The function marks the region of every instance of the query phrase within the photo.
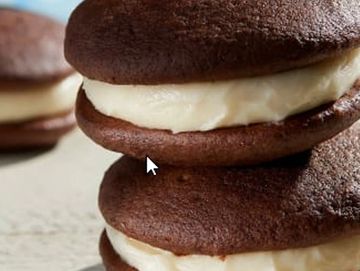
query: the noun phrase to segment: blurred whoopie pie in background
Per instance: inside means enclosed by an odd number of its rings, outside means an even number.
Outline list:
[[[81,83],[81,76],[74,71],[66,61],[63,54],[64,30],[63,25],[49,18],[23,11],[1,8],[0,13],[0,145],[0,151],[7,151],[49,147],[55,145],[61,137],[70,131],[75,127],[75,120],[73,110],[77,89]]]

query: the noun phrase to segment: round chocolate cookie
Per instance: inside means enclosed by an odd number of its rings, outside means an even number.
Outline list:
[[[155,176],[145,174],[145,163],[131,158],[125,157],[116,162],[106,174],[100,190],[99,203],[102,214],[109,225],[129,237],[179,255],[197,254],[212,255],[227,255],[245,252],[277,250],[309,247],[360,234],[360,122],[348,130],[308,152],[261,166],[245,168],[189,167],[176,167],[161,165]]]
[[[253,1],[195,0],[167,1],[130,0],[85,0],[73,13],[68,24],[65,47],[65,53],[68,60],[76,69],[89,78],[116,84],[155,84],[218,80],[266,74],[287,70],[317,62],[336,55],[360,44],[360,10],[358,1],[333,0],[329,1],[279,0],[274,1],[262,0]]]
[[[249,165],[261,163],[304,151],[323,141],[328,139],[350,126],[360,118],[360,79],[349,92],[334,103],[323,106],[311,111],[291,117],[281,122],[265,123],[221,129],[204,132],[189,132],[174,134],[170,131],[148,129],[136,126],[128,122],[106,116],[97,111],[87,98],[83,90],[80,91],[77,101],[77,115],[78,123],[85,133],[96,142],[106,148],[140,159],[148,155],[157,162],[166,164],[195,166],[202,165],[208,166]]]
[[[45,17],[27,12],[0,8],[0,83],[7,81],[15,81],[17,84],[19,81],[32,82],[37,84],[43,82],[52,82],[58,79],[62,79],[74,71],[65,60],[63,51],[64,49],[63,45],[65,32],[63,25]]]
[[[61,137],[71,131],[75,126],[76,122],[73,110],[54,116],[50,116],[17,123],[0,124],[0,151],[13,151],[29,149],[44,148],[51,147],[55,145]]]

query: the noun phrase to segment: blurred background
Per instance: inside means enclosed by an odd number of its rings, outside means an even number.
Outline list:
[[[103,228],[103,222],[97,206],[98,189],[104,172],[115,160],[119,158],[119,154],[110,153],[95,145],[77,129],[62,140],[55,148],[45,152],[22,154],[0,154],[0,271],[84,271],[103,270],[97,267],[100,262],[98,250],[98,240]],[[0,0],[0,7],[8,7],[30,11],[48,16],[65,23],[74,8],[82,1],[78,0]]]
[[[7,6],[11,7],[24,9],[36,12],[50,16],[58,20],[65,22],[73,9],[82,1],[80,0],[0,0],[0,6]]]

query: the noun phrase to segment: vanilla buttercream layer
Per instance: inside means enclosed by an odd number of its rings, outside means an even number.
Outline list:
[[[224,127],[231,127],[263,122],[274,122],[283,120],[292,115],[310,110],[328,102],[335,101],[348,91],[360,76],[360,49],[356,49],[341,56],[315,65],[287,72],[258,77],[224,81],[178,84],[152,85],[114,85],[85,78],[83,87],[88,98],[98,111],[108,116],[124,120],[145,128],[170,130],[175,133],[197,131],[206,131]]]
[[[19,122],[64,112],[70,110],[74,107],[77,92],[82,82],[82,77],[78,74],[73,74],[58,82],[51,84],[33,86],[29,86],[27,90],[23,85],[16,86],[10,85],[5,88],[0,85],[1,90],[0,93],[0,123],[8,123]]]
[[[124,262],[140,271],[229,271],[332,271],[356,271],[360,270],[360,236],[356,236],[317,246],[299,249],[292,249],[280,251],[274,251],[236,254],[223,257],[213,256],[197,255],[177,256],[170,252],[149,245],[130,238],[108,225],[106,228],[107,235],[114,249]]]

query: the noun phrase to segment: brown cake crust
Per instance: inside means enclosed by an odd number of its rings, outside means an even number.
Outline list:
[[[89,78],[116,84],[155,84],[218,80],[266,74],[292,69],[314,63],[339,54],[346,50],[360,45],[360,7],[358,1],[330,0],[315,1],[299,0],[259,0],[255,1],[237,0],[182,0],[178,1],[158,0],[85,0],[72,14],[67,29],[65,52],[67,59],[76,69]]]
[[[197,166],[201,165],[210,166],[249,165],[257,164],[297,153],[309,149],[317,144],[330,138],[350,126],[360,118],[360,79],[350,91],[336,102],[305,113],[294,116],[280,122],[266,123],[215,130],[204,132],[190,132],[174,134],[170,131],[142,128],[125,121],[106,116],[97,111],[87,98],[83,90],[78,95],[76,113],[79,125],[85,133],[97,143],[108,149],[141,159],[148,155],[157,162],[167,164]]]
[[[137,269],[135,269],[126,264],[114,250],[107,236],[105,231],[104,231],[101,236],[100,241],[100,253],[103,260],[103,262],[107,271],[137,271]]]
[[[65,27],[61,24],[54,21],[49,18],[27,12],[1,8],[0,10],[0,82],[14,81],[18,83],[37,83],[52,82],[63,78],[74,71],[65,60],[63,50]]]
[[[355,235],[360,234],[360,121],[336,137],[320,145],[310,152],[261,166],[245,168],[226,167],[195,167],[189,168],[160,165],[156,176],[145,174],[145,162],[126,157],[122,158],[111,167],[106,174],[100,190],[99,203],[100,209],[108,224],[132,238],[179,255],[200,254],[221,256],[245,252],[278,250],[308,247]]]
[[[5,123],[0,124],[0,151],[17,151],[31,149],[44,148],[54,146],[62,136],[69,132],[75,127],[76,122],[73,110],[56,115],[49,116],[31,120],[18,123]]]

